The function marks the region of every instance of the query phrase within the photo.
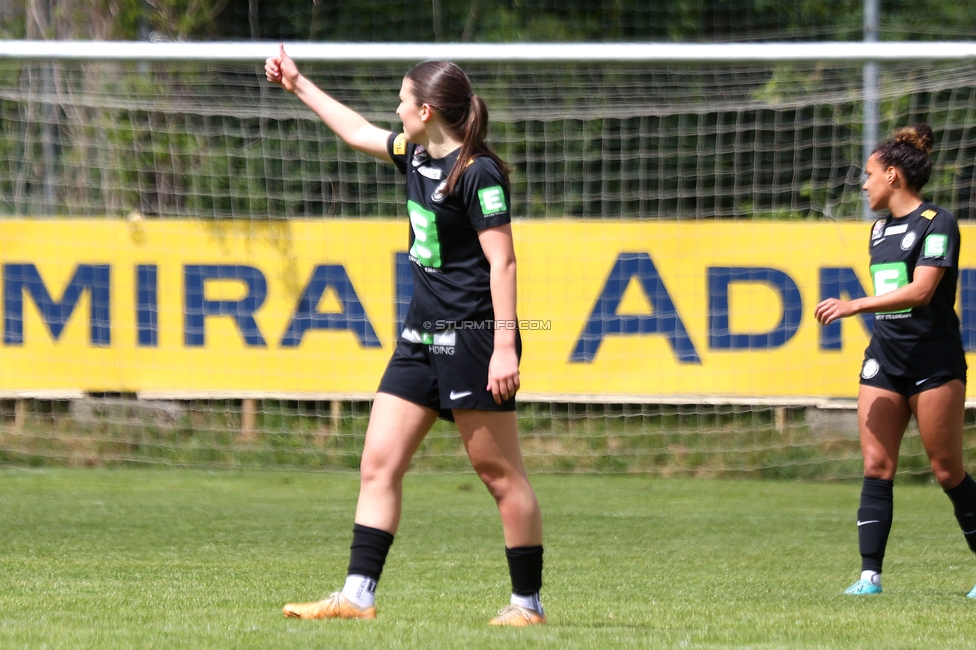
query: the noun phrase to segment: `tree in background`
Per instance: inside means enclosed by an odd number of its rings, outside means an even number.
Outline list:
[[[863,0],[647,0],[432,0],[420,4],[412,0],[182,0],[8,0],[0,3],[0,27],[5,38],[132,40],[151,37],[163,40],[295,40],[377,42],[482,42],[570,41],[613,42],[631,41],[702,42],[774,40],[860,40],[862,30]],[[881,11],[882,40],[966,39],[976,37],[976,4],[939,0],[921,4],[907,0],[884,1]]]

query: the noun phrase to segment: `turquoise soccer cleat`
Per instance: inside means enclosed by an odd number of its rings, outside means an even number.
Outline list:
[[[861,579],[845,590],[844,594],[849,595],[872,595],[882,593],[882,587],[868,580]]]
[[[967,597],[972,599],[976,599],[976,587],[974,587],[967,595]]]

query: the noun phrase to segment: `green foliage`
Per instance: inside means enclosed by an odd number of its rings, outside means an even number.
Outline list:
[[[907,0],[896,0],[883,3],[885,8],[881,16],[885,38],[889,40],[964,40],[973,38],[973,29],[976,24],[976,7],[972,3],[960,2],[928,2],[920,3]]]
[[[500,155],[511,163],[515,208],[522,216],[642,218],[859,217],[857,201],[862,73],[859,65],[778,65],[767,71],[656,66],[641,70],[579,64],[576,69],[494,70],[493,87],[484,94],[490,108],[506,107],[505,121],[493,119],[491,132]],[[98,215],[140,211],[148,215],[204,217],[383,216],[402,211],[394,170],[355,156],[313,117],[262,118],[236,114],[238,96],[254,103],[256,70],[204,72],[203,68],[164,64],[86,65],[82,77],[34,62],[7,62],[0,69],[8,88],[35,89],[19,102],[12,92],[0,100],[0,213]],[[766,0],[747,1],[530,0],[415,3],[363,0],[353,3],[204,3],[197,0],[99,0],[94,3],[56,2],[49,35],[65,37],[143,38],[150,30],[163,39],[302,39],[356,41],[645,41],[784,40],[859,37],[862,5],[850,0],[785,4]],[[881,134],[908,120],[928,120],[948,140],[972,141],[968,90],[930,91],[909,85],[917,70],[886,66],[882,73]],[[883,9],[883,33],[921,38],[935,25],[949,33],[971,32],[975,9],[945,1],[920,7],[899,1]],[[956,147],[936,179],[940,183],[933,198],[969,216],[974,172],[972,147]],[[359,66],[356,91],[344,99],[353,107],[388,105],[392,120],[395,90],[374,85],[375,66]],[[60,96],[123,98],[108,109],[96,101],[56,105],[43,102],[45,83],[75,91]],[[566,88],[559,98],[545,98],[545,116],[535,116],[525,88],[527,74],[541,88]],[[24,33],[30,18],[25,6],[16,5],[0,27],[10,34]],[[206,111],[185,97],[212,83],[217,88]],[[826,97],[819,105],[807,97]]]
[[[97,16],[112,16],[114,19],[112,28],[108,38],[134,40],[138,39],[140,30],[149,17],[161,9],[165,10],[170,0],[154,0],[154,4],[150,4],[147,0],[98,0],[93,7],[82,8],[75,17],[80,26],[85,23],[84,13],[86,9]]]
[[[544,41],[664,41],[697,42],[760,40],[858,40],[862,37],[863,3],[859,0],[803,0],[795,4],[768,0],[524,0],[411,3],[404,0],[358,0],[344,3],[289,0],[256,3],[189,0],[52,0],[52,20],[39,26],[47,38],[143,39],[150,30],[159,37],[172,40],[228,39],[305,40],[377,42],[479,41],[483,42]],[[920,4],[900,0],[883,4],[880,19],[883,40],[918,40],[973,37],[976,6],[948,0]],[[28,32],[26,25],[41,9],[20,0],[3,13],[0,34],[17,39]]]

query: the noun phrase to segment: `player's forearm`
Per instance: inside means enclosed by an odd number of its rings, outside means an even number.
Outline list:
[[[852,300],[851,305],[855,314],[864,313],[872,313],[905,310],[928,304],[931,300],[933,291],[919,283],[912,282],[894,291],[878,296],[869,296]]]
[[[346,143],[356,149],[368,153],[374,153],[375,142],[382,140],[385,144],[386,132],[371,124],[361,115],[333,98],[303,76],[299,76],[293,93],[318,115],[330,130]]]
[[[492,264],[490,275],[490,285],[496,328],[494,334],[495,348],[506,347],[515,347],[516,333],[516,305],[517,301],[516,292],[516,260],[512,257]]]

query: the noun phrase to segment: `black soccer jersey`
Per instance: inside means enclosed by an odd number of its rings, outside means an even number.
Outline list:
[[[412,263],[413,295],[405,321],[406,327],[422,331],[444,329],[454,322],[491,320],[494,316],[490,287],[490,267],[479,242],[478,231],[511,222],[509,189],[504,175],[492,158],[480,156],[470,161],[451,195],[444,196],[443,187],[459,153],[455,151],[441,159],[432,158],[423,146],[406,142],[404,134],[391,134],[387,144],[388,152],[397,167],[406,177],[407,208],[411,225],[409,258]]]
[[[875,295],[883,295],[913,281],[915,269],[920,266],[945,267],[945,272],[929,304],[905,310],[875,314],[873,336],[865,355],[877,359],[888,374],[919,378],[948,375],[965,377],[966,363],[961,340],[959,319],[954,309],[959,267],[960,235],[955,216],[932,203],[924,203],[904,218],[887,217],[876,221],[872,229],[870,244],[870,269]]]

